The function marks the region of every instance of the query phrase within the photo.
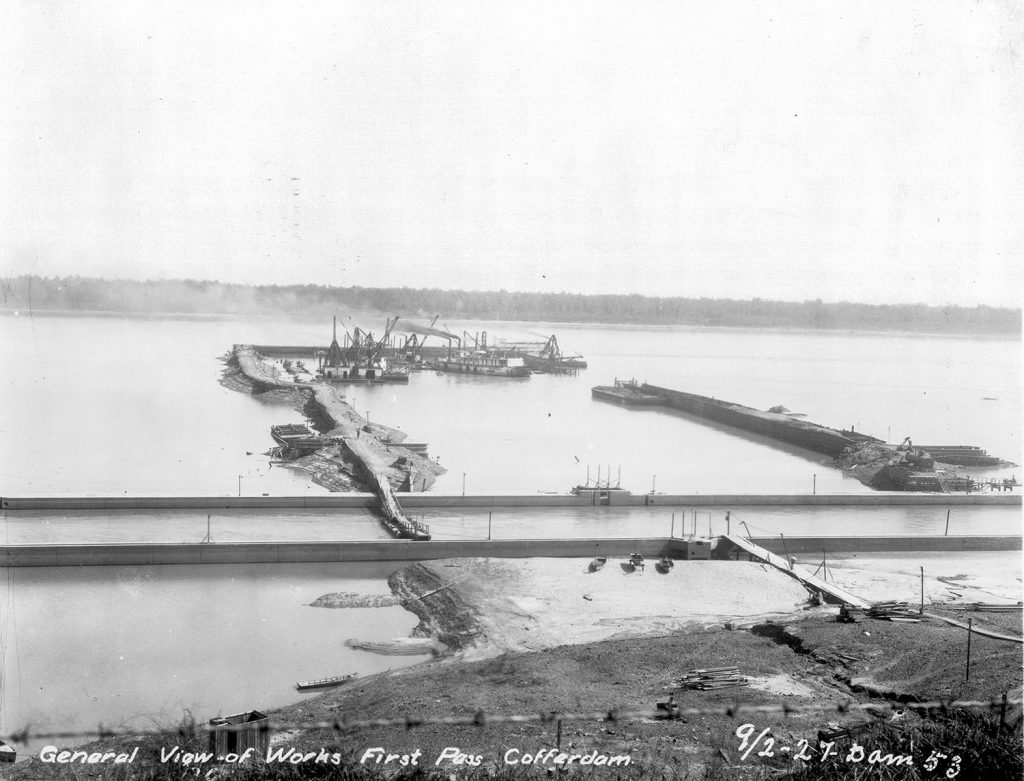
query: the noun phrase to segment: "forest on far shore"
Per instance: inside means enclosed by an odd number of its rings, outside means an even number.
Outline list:
[[[280,315],[324,318],[348,310],[372,310],[408,318],[468,319],[541,322],[826,329],[1021,336],[1021,310],[983,306],[969,307],[910,304],[875,305],[847,302],[748,300],[643,296],[635,294],[586,295],[571,293],[442,290],[438,289],[337,287],[311,285],[257,286],[196,280],[131,280],[73,277],[18,276],[0,281],[0,309],[23,311],[42,310],[125,313]]]

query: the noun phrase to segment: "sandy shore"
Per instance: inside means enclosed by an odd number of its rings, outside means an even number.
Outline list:
[[[828,559],[829,578],[834,577],[842,587],[872,602],[895,600],[917,605],[921,598],[921,567],[924,571],[924,598],[926,607],[934,602],[958,605],[977,602],[1014,604],[1024,599],[1022,555],[1017,551],[967,553],[919,552],[896,553],[887,555],[871,554],[847,554]],[[802,566],[813,571],[820,562],[813,562],[804,557]]]
[[[664,635],[690,627],[703,628],[760,621],[791,615],[807,606],[807,592],[798,582],[773,568],[750,562],[708,561],[679,562],[671,572],[662,576],[650,563],[645,569],[627,573],[616,559],[595,573],[587,572],[588,560],[568,558],[525,559],[521,560],[474,558],[436,561],[404,569],[408,595],[428,594],[444,585],[446,591],[424,596],[419,614],[424,608],[434,623],[426,622],[420,630],[438,633],[438,624],[462,620],[458,633],[465,639],[455,640],[441,628],[441,639],[459,649],[459,656],[467,660],[487,658],[511,651],[536,651],[563,645],[633,637]],[[474,626],[468,631],[464,619],[470,613]]]
[[[480,659],[512,651],[537,651],[565,644],[669,634],[687,628],[745,627],[771,619],[784,620],[808,611],[808,593],[799,582],[772,567],[752,562],[716,561],[681,561],[664,576],[649,563],[645,570],[626,573],[618,560],[611,560],[598,572],[587,572],[588,560],[565,558],[524,559],[520,560],[472,558],[436,561],[404,568],[391,585],[423,619],[421,634],[449,634],[441,639],[458,649],[461,659]],[[829,561],[829,579],[870,602],[901,601],[918,606],[921,592],[920,566],[925,568],[925,606],[957,607],[976,602],[1013,604],[1022,598],[1021,559],[1015,551],[968,554],[929,553],[882,556],[849,556]],[[418,606],[407,598],[428,594]]]

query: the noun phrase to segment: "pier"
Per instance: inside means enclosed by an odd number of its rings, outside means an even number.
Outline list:
[[[829,583],[794,565],[786,559],[769,551],[753,542],[736,535],[726,535],[723,540],[738,549],[746,552],[750,555],[773,566],[798,580],[806,586],[831,598],[835,601],[851,605],[855,607],[866,608],[870,606],[868,602],[840,588],[833,583]]]

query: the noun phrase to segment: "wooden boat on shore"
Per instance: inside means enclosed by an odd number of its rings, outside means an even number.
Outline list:
[[[607,561],[607,557],[603,556],[600,556],[595,558],[589,563],[588,568],[589,572],[595,572],[603,568]]]
[[[621,563],[623,570],[627,572],[632,572],[638,569],[645,569],[645,561],[643,556],[638,553],[633,553],[626,562]]]
[[[350,682],[356,678],[356,674],[349,674],[347,675],[297,682],[295,687],[299,690],[304,690],[326,688],[337,686]]]

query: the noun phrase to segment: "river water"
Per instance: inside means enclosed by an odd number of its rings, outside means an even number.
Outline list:
[[[846,333],[488,323],[489,339],[538,340],[556,332],[564,351],[583,353],[591,367],[575,376],[536,375],[522,381],[415,373],[408,384],[348,388],[349,402],[374,421],[401,428],[449,470],[433,489],[441,493],[558,493],[608,470],[636,493],[862,493],[869,490],[831,468],[824,457],[661,410],[634,410],[591,400],[590,387],[626,377],[764,408],[780,404],[821,424],[855,428],[883,439],[931,444],[974,444],[1020,464],[1020,344],[1019,340]],[[377,656],[343,646],[345,639],[379,640],[407,635],[416,619],[400,608],[324,610],[306,606],[323,592],[387,593],[386,577],[398,564],[376,564],[1,570],[2,734],[31,722],[36,729],[84,729],[96,725],[170,723],[189,710],[200,718],[250,708],[269,708],[295,699],[294,681],[352,672],[365,675],[425,658]],[[303,419],[285,404],[229,391],[220,385],[221,357],[233,343],[324,344],[330,338],[329,323],[260,319],[24,315],[0,317],[0,359],[6,370],[0,395],[0,494],[185,495],[293,495],[322,492],[305,474],[269,464],[269,425]],[[637,508],[612,512],[494,512],[490,520],[494,537],[607,536],[677,533],[696,525],[698,533],[725,531],[721,509]],[[111,517],[96,513],[20,514],[4,517],[3,542],[202,539],[208,530],[205,514],[178,512]],[[944,508],[739,509],[732,522],[746,521],[755,534],[942,533]],[[327,516],[314,512],[216,513],[208,520],[213,539],[376,539],[383,533],[368,512],[356,511]],[[1020,530],[1017,510],[954,508],[950,533],[1006,533]],[[486,537],[488,513],[434,510],[422,514],[438,538]],[[971,472],[982,477],[1021,475],[1013,468]],[[481,329],[480,324],[450,322],[453,331]],[[359,323],[380,333],[382,322]]]

